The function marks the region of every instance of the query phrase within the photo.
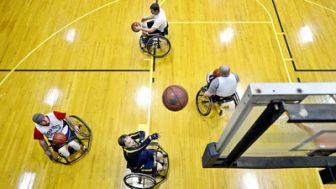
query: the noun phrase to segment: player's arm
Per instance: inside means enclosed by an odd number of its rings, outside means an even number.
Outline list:
[[[155,140],[159,138],[159,134],[157,133],[153,133],[153,134],[147,137],[146,140],[145,140],[139,144],[140,145],[134,147],[130,147],[124,148],[124,151],[130,155],[135,154],[141,151],[147,147],[151,142],[153,140]]]
[[[141,22],[144,22],[155,18],[154,17],[153,15],[149,15],[151,16],[143,17],[141,20]]]
[[[144,149],[149,145],[151,141],[151,137],[150,136],[145,139],[147,140],[145,140],[137,146],[135,147],[130,147],[124,148],[124,150],[127,154],[131,156],[136,154],[140,152]]]
[[[153,26],[150,28],[144,28],[140,26],[138,26],[138,29],[144,32],[146,32],[150,34],[151,33],[158,29],[160,26],[164,24],[165,23],[161,20],[155,20]]]
[[[39,143],[42,148],[47,156],[52,160],[53,160],[53,156],[49,149],[49,147],[47,143],[45,142],[43,134],[37,129],[35,127],[34,132],[34,139],[39,141]]]
[[[66,116],[65,119],[67,122],[68,123],[72,126],[73,126],[73,128],[77,131],[79,131],[79,129],[78,125],[75,124],[69,116]]]
[[[136,132],[129,134],[130,137],[135,140],[139,140],[142,141],[145,137],[145,132],[143,131],[140,131]]]
[[[76,131],[79,131],[78,125],[75,124],[70,117],[66,115],[66,113],[54,111],[55,112],[53,112],[57,119],[62,120],[66,120],[66,122],[70,124]]]
[[[239,76],[235,73],[232,74],[234,75],[237,82],[240,82],[240,80]]]
[[[212,82],[211,82],[209,87],[207,91],[205,92],[205,96],[208,96],[209,97],[216,94],[216,91],[219,86],[219,81],[216,77],[216,79],[212,80]]]
[[[144,32],[150,33],[154,32],[157,28],[152,27],[150,28],[144,28],[140,26],[139,25],[138,29]]]

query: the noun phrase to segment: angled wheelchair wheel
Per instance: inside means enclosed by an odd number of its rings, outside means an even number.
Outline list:
[[[196,104],[198,112],[202,115],[205,116],[209,115],[209,114],[211,111],[213,102],[212,101],[210,97],[205,96],[205,91],[202,87],[198,92],[196,96]]]
[[[136,189],[149,189],[153,188],[156,184],[156,180],[152,176],[140,173],[133,173],[126,175],[124,178],[124,182],[129,188]]]
[[[76,134],[86,138],[86,137],[90,137],[91,133],[91,130],[85,122],[80,118],[74,115],[70,115],[72,116],[69,116],[74,123],[78,126],[79,130],[75,132],[77,133]],[[70,124],[69,124],[72,129],[74,130],[73,126]]]
[[[146,46],[146,52],[147,52],[151,55],[157,58],[159,58],[163,57],[168,54],[171,48],[171,45],[169,41],[166,37],[158,35],[152,37],[147,41]]]

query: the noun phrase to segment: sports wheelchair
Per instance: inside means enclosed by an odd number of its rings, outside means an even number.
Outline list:
[[[167,29],[163,32],[165,33],[162,35],[160,34],[148,34],[148,36],[143,36],[142,34],[139,40],[139,44],[141,49],[144,53],[147,53],[156,58],[160,58],[163,57],[168,54],[171,48],[171,46],[170,42],[164,35],[166,35],[168,34],[168,30]]]
[[[198,92],[196,96],[196,106],[198,111],[201,115],[205,116],[209,115],[212,109],[213,104],[216,103],[221,107],[222,104],[232,101],[234,101],[236,107],[240,101],[240,100],[238,95],[236,91],[233,95],[226,97],[214,98],[213,96],[211,97],[206,96],[205,93],[207,91],[208,87],[208,85],[204,86],[198,91]],[[221,108],[219,114],[220,115],[222,115],[223,110]]]
[[[63,145],[66,145],[73,140],[80,144],[81,148],[80,150],[76,151],[69,146],[68,147],[69,153],[70,151],[70,155],[69,157],[65,157],[60,153],[57,151],[53,150],[52,145],[50,141],[44,137],[44,141],[48,144],[49,151],[50,151],[52,155],[48,158],[51,160],[57,163],[68,165],[78,161],[81,159],[89,152],[91,144],[92,135],[90,127],[80,118],[74,115],[69,116],[74,124],[78,126],[78,131],[75,130],[73,125],[67,122],[68,127],[69,125],[70,132],[72,132],[72,136],[68,138],[67,142]]]
[[[148,145],[147,149],[152,149],[163,154],[163,170],[159,172],[157,171],[156,170],[156,164],[160,162],[156,162],[156,154],[155,152],[154,163],[154,167],[151,173],[142,169],[142,167],[130,167],[127,163],[127,168],[131,170],[131,173],[126,175],[123,180],[126,186],[133,189],[150,189],[160,184],[167,178],[169,167],[169,160],[167,152],[163,150],[163,149],[158,143],[154,142],[152,142],[152,143]]]

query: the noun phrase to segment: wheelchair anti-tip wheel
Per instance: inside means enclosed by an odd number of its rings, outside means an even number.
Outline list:
[[[152,176],[140,173],[133,173],[126,175],[124,178],[124,183],[129,187],[133,189],[149,189],[153,188],[156,184],[156,180]]]
[[[196,96],[196,106],[198,111],[201,115],[205,116],[209,115],[209,114],[211,111],[213,103],[211,98],[207,96],[205,96],[205,92],[206,90],[202,87],[198,92]]]

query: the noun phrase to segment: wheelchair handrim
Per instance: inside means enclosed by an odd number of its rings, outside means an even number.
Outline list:
[[[209,115],[210,112],[212,108],[212,102],[211,98],[207,98],[208,105],[205,111],[203,111],[202,107],[205,106],[202,98],[205,96],[200,94],[203,92],[204,93],[203,89],[200,89],[197,94],[196,97],[196,106],[198,111],[201,115],[205,116]]]
[[[136,189],[149,189],[153,188],[156,184],[156,179],[148,175],[140,173],[132,173],[127,175],[124,178],[124,182],[129,188]],[[133,182],[130,182],[129,184],[128,180],[137,179],[139,179],[139,176],[141,179],[145,179],[149,182],[144,182],[150,185],[148,186],[141,186],[141,187],[137,185],[133,184]],[[140,183],[139,184],[140,186]]]

